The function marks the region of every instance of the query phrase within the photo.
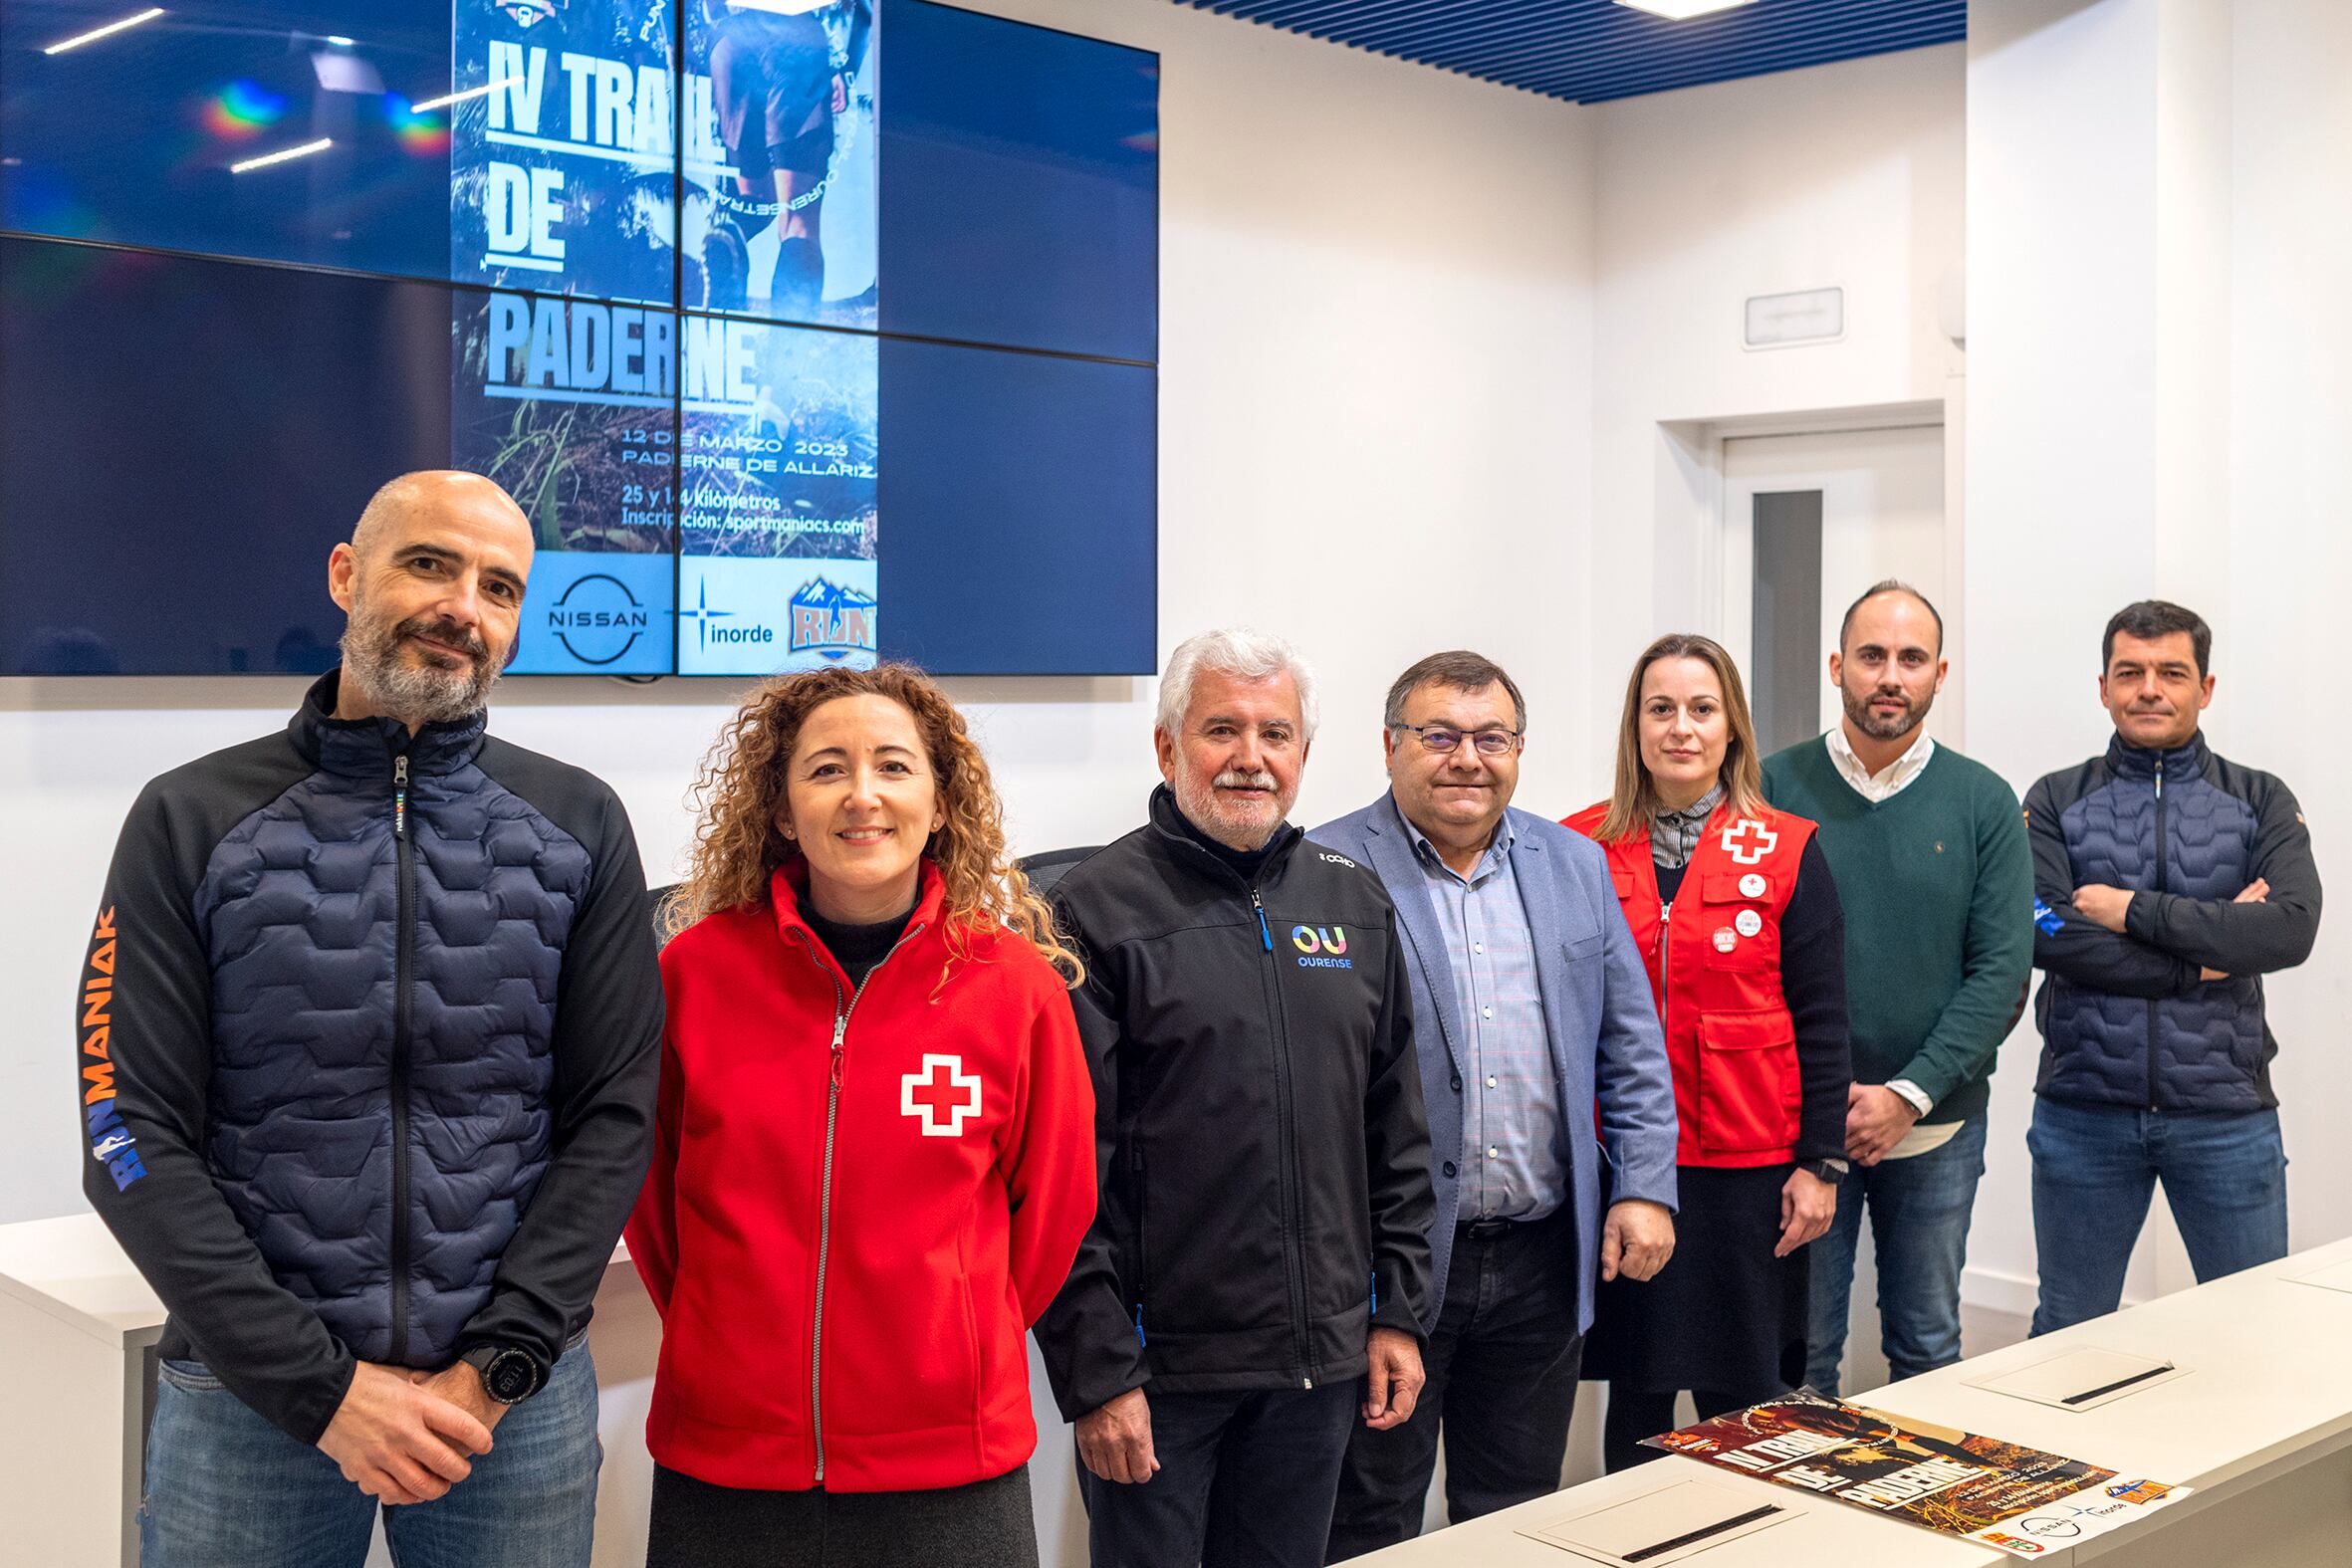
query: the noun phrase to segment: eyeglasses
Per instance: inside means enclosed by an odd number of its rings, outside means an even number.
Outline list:
[[[1498,757],[1509,755],[1518,749],[1524,731],[1493,729],[1465,731],[1442,725],[1421,726],[1405,724],[1391,726],[1395,730],[1413,732],[1426,752],[1442,755],[1453,754],[1467,737],[1481,756]]]

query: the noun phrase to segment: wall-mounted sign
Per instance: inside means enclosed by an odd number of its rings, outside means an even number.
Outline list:
[[[1746,301],[1744,344],[1750,348],[1772,347],[1821,342],[1842,338],[1844,332],[1842,288],[1830,288],[1753,297]]]

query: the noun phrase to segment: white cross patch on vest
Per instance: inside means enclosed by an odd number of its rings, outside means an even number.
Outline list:
[[[960,1057],[952,1054],[924,1054],[919,1071],[902,1075],[902,1114],[920,1119],[922,1136],[960,1136],[967,1121],[981,1112],[981,1078],[964,1072]]]
[[[1778,834],[1755,818],[1742,818],[1736,825],[1725,829],[1721,836],[1722,846],[1738,864],[1757,865],[1775,849]]]

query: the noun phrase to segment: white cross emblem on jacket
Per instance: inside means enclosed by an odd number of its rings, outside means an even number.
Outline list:
[[[1721,836],[1722,845],[1738,864],[1757,865],[1776,848],[1777,834],[1756,818],[1742,818],[1736,825],[1725,829]]]
[[[924,1054],[919,1071],[902,1075],[902,1114],[921,1119],[923,1136],[961,1136],[965,1122],[981,1112],[981,1083],[979,1076],[965,1073],[960,1057],[952,1054]]]

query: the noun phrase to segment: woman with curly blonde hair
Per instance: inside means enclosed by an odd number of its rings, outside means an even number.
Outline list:
[[[1038,1558],[1025,1464],[1036,1447],[1023,1334],[1058,1290],[1095,1210],[1093,1097],[1066,991],[1080,971],[1005,847],[1002,806],[960,713],[919,670],[891,665],[790,674],[759,686],[722,733],[697,785],[701,819],[688,876],[671,905],[662,969],[668,1010],[653,1166],[627,1232],[632,1255],[665,1322],[647,1435],[656,1467],[649,1565],[963,1563],[1034,1568]]]

